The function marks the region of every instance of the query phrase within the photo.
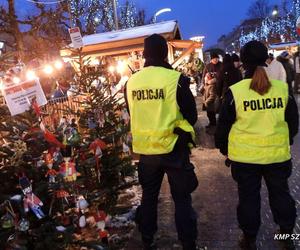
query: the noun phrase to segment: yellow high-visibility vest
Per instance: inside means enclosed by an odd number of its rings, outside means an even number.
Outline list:
[[[178,81],[180,77],[180,73],[174,70],[166,69],[162,67],[157,67],[151,66],[143,69],[139,72],[135,73],[129,80],[127,84],[127,96],[131,120],[131,129],[133,140],[133,152],[140,154],[151,155],[164,154],[172,151],[179,136],[173,133],[174,128],[178,127],[187,132],[190,132],[194,139],[194,130],[187,120],[185,120],[180,112],[179,107],[177,103],[176,96]]]
[[[230,160],[243,163],[264,164],[278,163],[286,161],[291,158],[289,140],[289,133],[288,126],[285,120],[285,112],[288,100],[288,84],[277,80],[271,80],[272,85],[269,91],[262,96],[257,93],[250,88],[251,79],[246,79],[230,87],[234,97],[236,112],[236,120],[232,127],[229,135],[228,156]]]

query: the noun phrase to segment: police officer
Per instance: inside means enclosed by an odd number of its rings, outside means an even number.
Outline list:
[[[269,202],[275,223],[279,225],[281,233],[291,234],[295,225],[296,213],[295,202],[289,192],[288,179],[291,174],[292,168],[290,146],[293,142],[293,138],[298,132],[299,119],[297,106],[293,96],[289,92],[287,83],[268,79],[264,68],[265,62],[268,57],[267,48],[261,43],[257,41],[251,41],[244,46],[241,51],[241,59],[246,70],[245,79],[230,87],[222,106],[215,137],[216,145],[224,155],[228,155],[227,163],[231,163],[232,178],[237,182],[238,186],[239,203],[237,209],[237,218],[243,234],[239,242],[241,249],[256,249],[256,238],[260,225],[260,190],[262,177],[264,178],[269,194]],[[295,249],[294,243],[290,240],[284,240],[284,249]]]
[[[191,193],[195,190],[198,184],[197,178],[194,172],[194,168],[189,159],[190,146],[193,142],[194,132],[193,126],[197,120],[197,112],[194,98],[189,88],[189,79],[177,72],[167,63],[168,49],[166,40],[160,35],[154,34],[145,39],[144,46],[145,67],[130,78],[126,88],[126,97],[131,119],[131,129],[133,140],[133,151],[140,155],[138,170],[139,180],[143,190],[141,205],[137,212],[137,221],[142,237],[144,249],[155,249],[154,235],[157,230],[157,206],[159,193],[164,174],[167,174],[172,196],[175,204],[175,221],[179,239],[182,243],[183,249],[196,250],[197,226],[196,215],[192,207]]]

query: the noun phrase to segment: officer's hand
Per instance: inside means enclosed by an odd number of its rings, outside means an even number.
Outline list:
[[[231,167],[231,165],[232,161],[227,157],[226,156],[225,164],[227,167]]]

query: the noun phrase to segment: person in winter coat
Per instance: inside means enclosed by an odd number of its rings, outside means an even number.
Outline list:
[[[241,249],[256,250],[256,237],[261,223],[260,214],[260,193],[262,177],[264,178],[269,194],[269,200],[275,223],[279,225],[280,233],[292,235],[296,217],[295,201],[290,194],[288,183],[292,170],[290,147],[293,142],[293,137],[298,133],[299,119],[297,104],[286,83],[281,81],[268,78],[264,69],[265,64],[268,54],[265,45],[257,41],[251,41],[244,46],[241,51],[241,59],[246,70],[245,79],[231,86],[225,97],[221,110],[215,136],[216,146],[223,155],[227,156],[226,165],[230,166],[233,179],[237,182],[239,201],[237,209],[237,215],[239,226],[243,232],[243,236],[239,242]],[[296,249],[292,241],[289,237],[283,241],[285,249]]]
[[[283,51],[277,58],[277,59],[283,66],[286,72],[286,81],[288,84],[290,90],[292,90],[292,83],[295,79],[295,71],[293,66],[290,61],[290,56],[288,52],[287,51]]]
[[[195,190],[198,184],[197,178],[194,172],[194,167],[189,158],[190,150],[189,145],[193,143],[194,131],[193,126],[197,120],[197,111],[195,101],[189,87],[190,83],[189,79],[173,69],[167,61],[168,47],[166,40],[158,34],[154,34],[144,40],[144,50],[145,64],[142,70],[132,75],[125,88],[125,99],[129,108],[132,137],[133,153],[141,154],[138,169],[139,181],[143,189],[141,204],[137,211],[136,218],[139,230],[142,235],[144,250],[156,249],[154,240],[154,236],[157,230],[157,210],[158,198],[163,177],[167,174],[173,200],[175,204],[175,221],[179,240],[181,241],[184,250],[196,250],[197,228],[197,217],[192,205],[191,193]]]
[[[234,52],[231,56],[232,60],[236,69],[237,67],[238,69],[242,66],[241,65],[240,57],[235,53]]]
[[[295,77],[293,89],[294,91],[294,93],[296,93],[300,94],[300,52],[298,51],[293,55],[294,65]],[[298,49],[299,51],[299,48]]]
[[[242,76],[241,71],[237,68],[235,66],[232,57],[228,54],[226,54],[223,59],[222,68],[218,77],[218,88],[217,93],[220,98],[223,99],[225,94],[230,86],[242,80]]]
[[[207,116],[209,120],[209,124],[205,127],[208,129],[212,128],[216,126],[216,112],[215,101],[217,97],[217,91],[218,87],[217,84],[218,84],[217,80],[221,70],[222,65],[219,61],[219,55],[215,53],[211,53],[211,60],[209,64],[205,67],[203,74],[202,92],[204,96],[204,98],[203,102],[204,108],[207,112]]]
[[[284,68],[281,63],[277,61],[272,53],[270,53],[266,61],[266,65],[265,70],[267,74],[270,79],[279,80],[285,82],[286,82],[286,72]]]

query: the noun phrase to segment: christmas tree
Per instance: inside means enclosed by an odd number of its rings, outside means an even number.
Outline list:
[[[82,132],[83,142],[86,146],[94,149],[96,167],[100,167],[96,171],[100,170],[99,174],[97,173],[98,178],[102,187],[113,189],[119,186],[122,179],[128,172],[132,173],[131,158],[129,157],[128,146],[130,139],[128,135],[129,130],[128,115],[124,105],[124,100],[117,97],[119,93],[114,93],[113,86],[117,84],[121,77],[120,75],[114,75],[109,72],[109,64],[112,60],[105,58],[96,66],[91,66],[89,58],[83,56],[80,50],[76,52],[79,60],[75,60],[78,70],[76,73],[74,82],[75,94],[80,96],[80,109],[75,113],[70,110],[79,120],[79,127]],[[97,149],[97,141],[99,145]],[[103,141],[103,147],[101,144]]]
[[[119,76],[109,73],[108,66],[113,60],[106,58],[97,66],[91,66],[89,58],[85,58],[79,49],[76,62],[78,69],[74,77],[73,88],[73,94],[80,105],[78,110],[62,105],[67,118],[61,117],[59,124],[53,124],[53,119],[48,119],[50,115],[37,105],[34,99],[29,100],[31,109],[19,115],[11,116],[6,104],[0,105],[0,126],[2,147],[0,149],[0,180],[3,184],[0,189],[0,218],[0,225],[6,230],[0,230],[0,237],[4,247],[8,235],[15,225],[18,236],[26,238],[27,246],[32,244],[30,249],[36,249],[37,246],[47,248],[51,244],[57,244],[57,249],[62,249],[73,242],[74,238],[72,235],[78,228],[85,227],[85,210],[88,203],[98,214],[98,208],[107,212],[114,212],[118,194],[124,185],[129,185],[125,181],[125,177],[135,172],[135,168],[132,166],[129,147],[130,139],[128,135],[128,115],[124,108],[124,102],[117,98],[118,93],[113,94],[112,84],[118,82]],[[54,225],[62,225],[70,227],[72,231],[57,232]],[[103,227],[100,231],[102,238],[106,234]],[[12,205],[11,213],[6,212],[11,202]],[[45,237],[41,235],[49,231],[54,232]],[[37,207],[33,208],[30,203],[34,200]],[[90,232],[98,233],[95,229],[91,228]],[[19,238],[13,240],[15,245]],[[30,228],[30,234],[26,234]],[[35,241],[36,237],[40,241]]]

